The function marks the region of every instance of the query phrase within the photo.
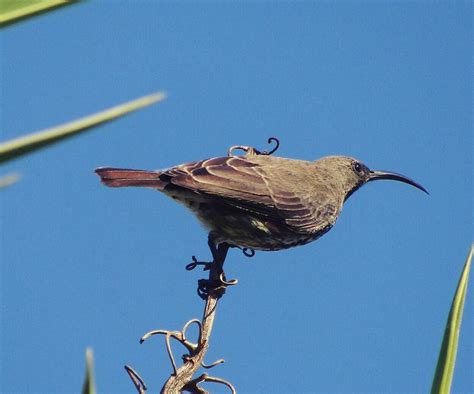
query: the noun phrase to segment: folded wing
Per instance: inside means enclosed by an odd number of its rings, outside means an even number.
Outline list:
[[[330,202],[325,193],[318,193],[315,200],[314,192],[305,193],[305,185],[310,181],[308,172],[312,170],[307,162],[295,161],[269,156],[235,156],[231,157],[221,157],[190,163],[175,167],[162,173],[169,178],[169,182],[175,186],[212,196],[235,208],[246,211],[262,219],[286,224],[295,232],[316,232],[334,222],[337,215],[337,208]]]

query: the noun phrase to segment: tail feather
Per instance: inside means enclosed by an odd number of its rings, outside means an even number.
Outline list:
[[[113,187],[128,187],[130,186],[156,188],[155,189],[163,190],[169,181],[159,178],[164,174],[159,171],[151,171],[115,168],[99,167],[94,171],[100,176],[101,180],[106,186]]]

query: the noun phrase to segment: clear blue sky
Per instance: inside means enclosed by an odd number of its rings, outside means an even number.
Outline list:
[[[109,189],[102,186],[92,169],[101,165],[154,169],[208,157],[225,155],[229,146],[243,144],[265,149],[267,137],[274,135],[281,139],[280,156],[312,160],[327,155],[342,154],[357,157],[371,168],[396,171],[411,177],[429,189],[431,197],[402,183],[380,182],[367,185],[350,198],[335,228],[314,244],[278,253],[259,253],[251,260],[232,250],[226,263],[228,276],[239,279],[239,285],[229,290],[220,304],[207,362],[223,357],[227,362],[210,373],[231,380],[240,392],[427,392],[430,386],[449,307],[472,237],[472,9],[470,2],[336,3],[326,2],[193,3],[88,1],[6,28],[1,34],[1,140],[7,139],[76,118],[159,89],[169,92],[168,100],[84,135],[2,166],[1,174],[19,170],[24,179],[1,193],[1,392],[78,392],[83,380],[85,347],[94,347],[97,384],[100,393],[135,392],[121,366],[128,362],[140,372],[155,393],[171,370],[161,337],[139,346],[138,338],[151,328],[179,329],[188,319],[201,316],[203,302],[195,295],[196,281],[203,273],[183,270],[193,254],[207,259],[206,233],[187,211],[158,193],[143,189]],[[468,296],[453,392],[473,392],[473,288]]]

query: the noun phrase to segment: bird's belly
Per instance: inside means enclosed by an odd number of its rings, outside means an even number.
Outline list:
[[[298,233],[292,230],[286,224],[260,218],[253,215],[245,211],[237,210],[231,210],[217,211],[213,209],[210,213],[204,209],[195,212],[198,218],[213,234],[216,243],[227,243],[231,245],[255,250],[272,251],[281,250],[308,243],[319,237],[319,234],[303,233]]]
[[[300,234],[290,230],[286,226],[277,224],[256,218],[252,218],[244,223],[229,218],[228,224],[218,227],[216,232],[221,241],[234,245],[255,250],[274,251],[294,247],[299,245],[303,245],[310,242],[316,238],[311,234]],[[237,226],[228,225],[234,222]]]
[[[329,230],[331,226],[316,233],[302,233],[294,231],[282,221],[260,218],[248,211],[232,207],[226,204],[211,200],[207,197],[193,193],[184,193],[180,190],[177,194],[172,191],[165,193],[188,208],[212,234],[216,243],[227,243],[233,246],[264,251],[274,251],[306,244],[315,240]]]

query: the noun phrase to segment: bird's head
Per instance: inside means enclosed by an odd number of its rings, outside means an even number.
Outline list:
[[[394,172],[371,170],[361,162],[351,157],[339,156],[329,156],[318,160],[314,163],[320,168],[323,169],[326,176],[330,177],[332,182],[345,193],[345,201],[354,192],[366,183],[377,180],[392,180],[402,182],[413,186],[428,194],[428,192],[424,187],[407,177],[403,175]]]

